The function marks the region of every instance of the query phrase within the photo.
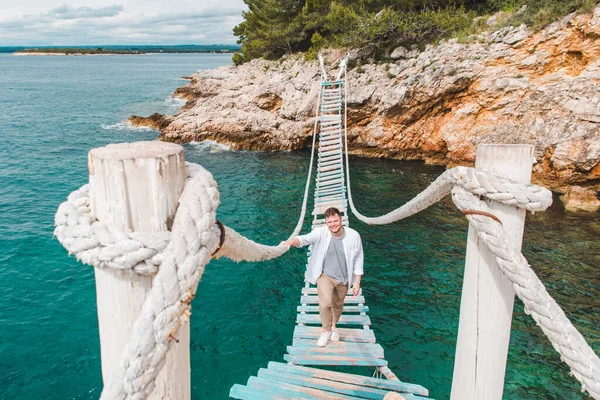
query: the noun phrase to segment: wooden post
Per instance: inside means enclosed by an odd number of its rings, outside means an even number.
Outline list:
[[[106,225],[125,232],[160,232],[169,230],[185,180],[185,168],[183,148],[176,144],[153,141],[109,145],[105,147],[91,150],[89,154],[89,173],[91,209],[94,216]],[[151,288],[153,278],[128,271],[95,268],[103,383],[107,385],[131,333],[133,325]],[[151,399],[190,399],[189,323],[178,331],[178,342],[167,355],[166,363],[157,378]]]
[[[451,395],[451,400],[502,400],[514,300],[514,292],[510,282],[499,269],[490,251],[479,241],[474,227],[469,226],[465,269],[461,302],[457,344]],[[521,183],[529,183],[534,159],[534,145],[505,145],[483,144],[478,146],[476,157],[476,168],[496,174]],[[502,222],[511,243],[520,251],[521,247],[526,210],[488,200],[491,210]]]

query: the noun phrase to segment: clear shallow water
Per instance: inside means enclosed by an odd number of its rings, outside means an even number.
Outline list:
[[[54,211],[70,192],[87,181],[86,156],[89,149],[113,142],[155,139],[156,131],[129,128],[121,122],[132,114],[146,115],[155,112],[176,112],[178,103],[168,99],[173,90],[185,82],[179,78],[200,69],[229,63],[229,55],[165,55],[98,57],[14,57],[0,54],[0,130],[3,142],[0,152],[0,399],[92,399],[100,396],[101,379],[93,271],[70,257],[52,236]],[[431,389],[431,396],[440,399],[449,397],[457,328],[467,225],[449,199],[406,221],[382,227],[369,227],[351,218],[351,224],[362,233],[367,259],[364,289],[375,331],[392,369],[403,380],[419,383]],[[302,276],[304,252],[296,249],[282,258],[263,263],[233,263],[226,260],[212,261],[206,270],[193,303],[191,356],[194,399],[226,399],[231,384],[243,383],[271,360],[281,361],[286,345],[290,345]],[[214,174],[221,192],[220,220],[255,240],[275,245],[292,231],[298,216],[309,152],[231,152],[220,146],[201,143],[185,145],[187,159],[202,164]],[[528,216],[523,251],[550,291],[598,354],[600,350],[600,225],[597,214],[565,214],[558,204],[546,212]],[[542,333],[516,301],[504,399],[583,399],[579,387]],[[357,207],[367,215],[378,215],[406,202],[444,170],[418,163],[352,158],[353,190]]]

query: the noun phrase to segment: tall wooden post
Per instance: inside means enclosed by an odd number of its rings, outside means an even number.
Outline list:
[[[179,197],[183,189],[185,178],[185,168],[183,148],[175,144],[152,141],[109,145],[105,147],[91,150],[89,154],[89,175],[91,211],[97,219],[107,225],[124,232],[162,232],[168,230],[177,207]],[[134,323],[151,288],[153,278],[128,271],[95,268],[95,273],[103,381],[106,386],[117,365],[124,347],[128,341]],[[190,399],[189,323],[178,331],[178,342],[167,355],[166,363],[155,382],[156,386],[151,399]]]
[[[461,303],[457,345],[451,394],[451,400],[502,400],[514,300],[514,292],[510,282],[499,269],[490,251],[479,241],[474,227],[469,226],[465,269]],[[521,183],[529,183],[534,159],[534,147],[530,145],[484,145],[478,145],[476,157],[476,168],[496,174]],[[502,222],[511,243],[520,251],[521,248],[525,216],[525,210],[488,200],[491,210]]]

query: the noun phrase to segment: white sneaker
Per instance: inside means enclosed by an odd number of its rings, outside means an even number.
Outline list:
[[[338,329],[333,329],[331,334],[330,339],[331,342],[335,342],[340,341],[340,336],[337,330]]]
[[[317,345],[318,347],[322,347],[326,346],[332,334],[332,332],[330,331],[322,331],[322,332],[317,342]]]

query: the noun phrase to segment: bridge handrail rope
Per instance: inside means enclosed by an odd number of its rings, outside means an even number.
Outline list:
[[[552,194],[549,190],[535,185],[514,183],[507,179],[467,167],[455,167],[446,171],[426,189],[404,205],[384,215],[377,217],[366,217],[357,210],[354,204],[351,191],[347,133],[347,72],[344,68],[344,140],[348,201],[353,214],[362,222],[372,225],[380,225],[392,223],[413,215],[421,211],[440,200],[451,192],[453,202],[475,228],[478,236],[494,256],[501,271],[510,281],[515,292],[524,304],[525,312],[530,315],[548,338],[560,357],[571,369],[572,374],[581,382],[583,392],[587,391],[595,400],[600,399],[600,359],[548,292],[521,252],[516,250],[510,245],[501,222],[494,217],[490,209],[480,197],[486,197],[493,200],[528,210],[532,212],[545,210],[552,204]]]
[[[314,124],[312,141],[311,154],[309,166],[303,199],[300,215],[296,226],[289,238],[290,239],[300,234],[303,224],[306,213],[307,207],[310,184],[314,159],[317,130],[318,121],[317,120],[319,111],[321,96],[318,96],[315,114],[315,120]]]
[[[249,240],[228,227],[223,227],[225,236],[219,248],[219,243],[223,232],[216,218],[216,211],[220,202],[217,185],[211,174],[199,165],[186,163],[187,177],[170,233],[128,233],[114,230],[95,219],[91,212],[88,184],[71,193],[66,201],[59,206],[55,218],[55,235],[65,248],[83,262],[98,268],[128,269],[140,274],[155,275],[150,292],[134,325],[130,339],[110,380],[103,389],[101,399],[144,399],[152,392],[155,380],[163,365],[167,351],[176,339],[177,331],[189,318],[190,303],[194,296],[205,267],[212,257],[228,257],[234,260],[260,261],[278,257],[288,250],[283,246],[266,246]],[[476,229],[480,238],[495,256],[504,274],[511,280],[515,291],[525,305],[525,309],[541,327],[563,359],[572,369],[574,375],[593,398],[600,400],[600,360],[548,293],[521,253],[508,246],[502,224],[482,214],[470,214],[466,216]],[[543,210],[551,204],[552,195],[548,190],[535,185],[515,183],[472,168],[458,167],[446,171],[421,193],[403,206],[381,217],[368,218],[357,212],[352,200],[348,165],[346,120],[344,120],[347,189],[352,211],[363,222],[375,224],[390,223],[417,213],[450,193],[454,202],[461,211],[490,212],[482,197],[534,211]],[[348,115],[344,106],[344,119]]]

